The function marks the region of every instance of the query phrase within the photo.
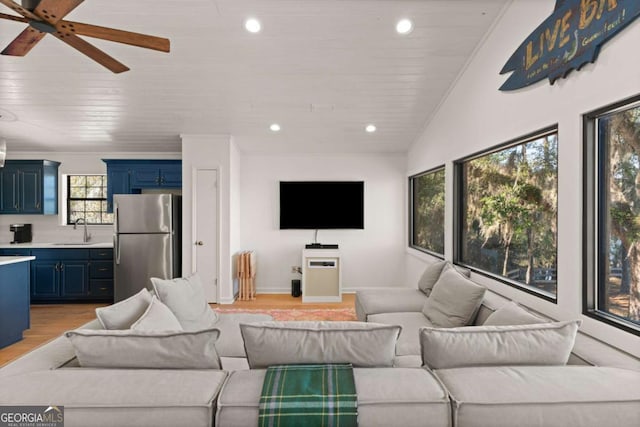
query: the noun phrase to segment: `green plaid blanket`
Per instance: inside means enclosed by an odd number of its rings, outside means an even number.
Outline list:
[[[315,427],[346,427],[357,426],[357,399],[352,364],[334,364],[330,365],[284,365],[268,367],[263,386],[259,408],[259,427],[292,427],[296,426]]]

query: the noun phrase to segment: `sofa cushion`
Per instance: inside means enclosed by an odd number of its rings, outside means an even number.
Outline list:
[[[97,317],[104,329],[115,330],[129,329],[134,322],[140,318],[147,309],[151,301],[152,296],[146,288],[136,294],[126,299],[112,305],[105,307],[96,308],[96,313]]]
[[[416,355],[420,355],[419,331],[421,327],[429,326],[433,326],[429,320],[420,312],[405,312],[403,313],[383,313],[369,316],[369,320],[373,322],[391,325],[400,325],[402,329],[396,345],[396,356]]]
[[[457,328],[437,328],[425,327],[420,330],[420,345],[424,364],[434,369],[441,369],[471,366],[515,365],[562,365],[566,364],[574,344],[576,336],[581,320],[562,322],[512,326],[476,326]]]
[[[446,259],[441,261],[436,261],[427,265],[427,266],[418,281],[418,287],[425,295],[429,296],[431,292],[433,287],[439,278],[444,268],[447,264]]]
[[[418,368],[422,367],[422,359],[420,355],[404,355],[402,356],[396,356],[394,363],[394,367],[409,368]]]
[[[266,314],[250,313],[224,313],[218,315],[218,320],[215,325],[215,328],[220,330],[220,336],[215,344],[220,357],[225,357],[246,358],[246,354],[239,324],[244,323],[253,323],[273,320],[272,316]]]
[[[487,326],[494,325],[518,325],[542,323],[548,322],[548,320],[543,319],[529,312],[515,302],[511,301],[506,304],[495,311],[487,318],[483,325]]]
[[[152,296],[152,299],[147,309],[139,319],[131,325],[131,330],[146,331],[181,331],[182,329],[179,321],[168,307],[158,300],[157,296]]]
[[[429,425],[447,426],[452,424],[447,392],[430,371],[418,369],[394,368],[354,368],[354,376],[358,398],[358,427],[383,426],[397,426],[410,427],[425,426],[425,420],[429,420]],[[235,371],[231,373],[220,394],[215,425],[229,427],[244,427],[258,424],[258,406],[266,370]]]
[[[106,330],[75,330],[66,332],[65,336],[71,341],[80,366],[85,367],[118,368],[192,369],[220,369],[220,361],[214,344],[220,334],[216,328],[193,332],[158,332],[123,330],[110,331]]]
[[[212,425],[216,407],[215,400],[226,377],[226,372],[210,370],[178,370],[104,369],[77,368],[32,372],[0,381],[0,401],[5,405],[43,405],[52,404],[64,406],[65,427],[94,427],[155,426],[162,427],[189,426],[208,427]]]
[[[466,277],[466,278],[470,278],[471,276],[471,270],[467,268],[447,262],[445,266],[442,271],[443,272],[448,271],[446,270],[454,269],[459,273]]]
[[[368,316],[374,314],[400,312],[420,312],[427,298],[423,292],[417,289],[396,287],[394,288],[370,289],[356,292],[356,298],[355,303],[357,318],[361,321],[369,321]]]
[[[170,308],[177,318],[185,331],[192,331],[210,328],[215,324],[218,319],[217,313],[211,309],[205,298],[203,288],[199,276],[196,274],[185,278],[178,278],[170,280],[166,280],[157,278],[151,278],[154,289],[159,299]]]
[[[443,271],[440,277],[434,287],[422,310],[425,315],[434,326],[441,327],[456,327],[468,325],[472,323],[484,296],[486,288],[473,282],[452,268]]]
[[[292,321],[288,322],[265,322],[239,325],[243,337],[249,365],[252,369],[266,368],[273,365],[288,364],[331,363],[350,363],[357,367],[368,367],[393,366],[396,342],[402,327],[372,323],[352,322],[319,322]]]
[[[560,427],[597,427],[601,426],[636,427],[640,424],[640,372],[606,367],[570,366],[528,366],[512,367],[500,366],[437,370],[436,374],[448,389],[451,397],[456,427],[510,427],[517,426]]]

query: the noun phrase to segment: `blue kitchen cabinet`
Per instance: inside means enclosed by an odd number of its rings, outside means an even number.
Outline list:
[[[182,189],[182,164],[181,160],[151,160],[129,159],[103,159],[107,166],[107,212],[113,212],[113,195],[118,194],[139,194],[146,189]]]
[[[88,296],[93,300],[106,301],[113,302],[114,290],[114,274],[113,249],[109,248],[103,249],[90,249],[89,277],[89,283]]]
[[[21,182],[20,191],[21,191],[20,198],[22,199],[21,210],[23,214],[35,214],[42,213],[42,189],[43,182],[42,178],[43,168],[35,165],[21,167],[20,175]]]
[[[162,187],[169,188],[182,188],[182,165],[181,161],[179,162],[169,163],[164,165],[160,170],[160,183]]]
[[[30,249],[16,248],[0,248],[0,256],[30,256],[31,252]]]
[[[32,285],[31,298],[33,302],[43,302],[74,299],[85,296],[88,289],[88,271],[89,249],[59,249],[32,249],[30,254],[36,257],[32,264]]]
[[[26,292],[32,303],[99,302],[113,302],[114,289],[113,258],[113,248],[103,248],[80,249],[72,248],[37,248],[31,249],[15,248],[0,248],[0,256],[33,256],[37,258],[30,263],[26,263],[30,281],[30,290]]]
[[[149,163],[141,163],[133,165],[131,175],[131,187],[140,189],[153,188],[181,188],[182,184],[182,172],[181,161],[167,160],[169,161],[149,161]]]
[[[89,281],[89,277],[88,273],[89,269],[89,265],[88,261],[65,261],[60,264],[60,294],[62,298],[82,298],[87,296]]]
[[[58,213],[58,170],[60,163],[46,160],[8,160],[0,171],[0,214],[36,214],[53,215]]]
[[[20,192],[19,181],[19,170],[17,165],[12,165],[8,160],[5,164],[4,168],[0,169],[0,214],[19,214],[19,196]]]
[[[37,260],[37,259],[31,262],[31,278],[32,282],[31,287],[31,297],[34,302],[42,299],[57,299],[60,293],[59,276],[59,262],[50,260]]]
[[[0,265],[0,349],[23,339],[23,331],[30,328],[30,310],[29,285],[30,281],[29,262],[25,261],[4,265]]]
[[[124,166],[111,166],[107,165],[107,212],[113,212],[113,194],[131,194],[130,171],[128,167]]]
[[[154,188],[160,186],[160,170],[158,166],[154,164],[142,164],[140,165],[136,165],[132,168],[131,177],[131,186],[134,188]]]

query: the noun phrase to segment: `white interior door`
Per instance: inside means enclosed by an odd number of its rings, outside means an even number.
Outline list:
[[[214,169],[195,169],[193,179],[193,199],[194,205],[192,222],[193,226],[192,234],[193,238],[192,247],[192,271],[198,273],[202,279],[206,298],[211,303],[218,303],[218,249],[219,245],[218,238],[218,172]]]

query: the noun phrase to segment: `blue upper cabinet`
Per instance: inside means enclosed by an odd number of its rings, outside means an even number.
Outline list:
[[[37,214],[54,215],[58,213],[58,170],[60,163],[46,160],[8,160],[0,171],[0,214]]]
[[[103,159],[107,166],[107,208],[110,213],[113,209],[113,194],[138,194],[144,189],[182,189],[182,160],[167,160]]]
[[[139,164],[131,170],[131,187],[135,189],[154,188],[182,188],[182,168],[181,161],[150,161],[149,163]]]
[[[107,212],[113,212],[113,194],[131,194],[130,173],[129,168],[124,165],[110,165],[107,163]]]
[[[155,188],[160,186],[160,170],[159,166],[151,164],[142,164],[144,165],[139,165],[132,169],[132,173],[131,178],[132,188]]]

